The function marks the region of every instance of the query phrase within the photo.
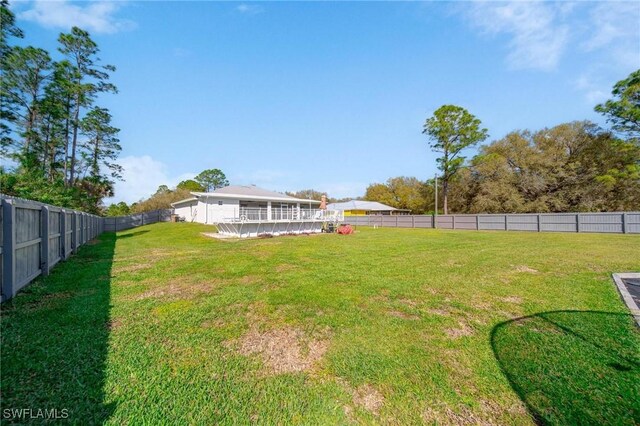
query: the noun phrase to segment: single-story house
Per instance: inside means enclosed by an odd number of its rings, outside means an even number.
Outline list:
[[[173,203],[174,213],[186,221],[217,225],[219,233],[242,237],[255,236],[262,234],[270,234],[275,235],[295,233],[310,233],[321,232],[323,223],[339,221],[342,215],[336,212],[319,209],[321,201],[297,198],[251,185],[234,185],[217,189],[211,192],[191,192],[192,197]]]
[[[410,210],[406,209],[398,209],[375,201],[353,200],[344,202],[328,204],[327,209],[343,212],[343,216],[354,216],[377,215],[406,215],[410,213]]]

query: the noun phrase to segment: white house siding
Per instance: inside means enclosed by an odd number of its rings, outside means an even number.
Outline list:
[[[209,224],[213,224],[226,218],[230,218],[238,215],[239,203],[238,199],[207,197],[203,197],[198,200],[198,222]]]
[[[182,218],[187,222],[196,221],[197,217],[196,218],[197,212],[197,200],[181,203],[174,207],[174,214],[175,214]]]

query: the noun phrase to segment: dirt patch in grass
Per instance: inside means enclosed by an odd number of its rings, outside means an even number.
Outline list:
[[[167,285],[159,285],[159,286],[146,291],[133,297],[134,300],[142,300],[152,298],[184,298],[184,299],[193,297],[199,294],[207,293],[217,287],[218,283],[214,282],[203,282],[199,283],[184,283],[178,284],[174,283]]]
[[[531,268],[526,265],[519,265],[514,268],[514,269],[516,272],[527,273],[538,273],[539,271],[535,269]]]
[[[449,407],[444,405],[437,407],[428,407],[423,411],[422,416],[424,423],[429,424],[462,425],[493,425],[495,424],[475,414],[467,406],[459,405],[455,411]]]
[[[148,263],[137,263],[129,265],[115,266],[114,267],[112,272],[116,274],[121,273],[129,273],[134,272],[151,269],[153,265]]]
[[[444,330],[448,337],[455,339],[466,336],[471,336],[474,332],[473,328],[470,327],[467,322],[463,321],[459,321],[457,328],[452,328]]]
[[[431,308],[433,309],[428,309],[428,312],[431,314],[441,316],[450,316],[450,312],[448,310],[440,308]]]
[[[384,397],[376,388],[369,384],[365,384],[357,387],[353,395],[353,402],[354,404],[363,408],[375,415],[378,415],[380,409],[384,403]]]
[[[418,306],[418,302],[414,301],[415,300],[404,298],[406,299],[400,299],[399,302],[406,306],[413,308],[417,307]]]
[[[242,284],[252,284],[261,281],[261,277],[254,275],[246,275],[237,280]]]
[[[120,319],[112,318],[106,322],[105,327],[108,331],[112,331],[118,328],[122,325],[122,321]]]
[[[510,296],[499,299],[502,301],[502,302],[514,304],[520,304],[523,302],[522,298],[521,298],[517,296]]]
[[[401,311],[394,310],[388,311],[388,313],[391,316],[404,319],[414,320],[418,320],[420,318],[416,315],[409,314]]]
[[[280,273],[292,270],[298,268],[294,265],[288,264],[281,264],[275,267],[276,272]]]
[[[299,372],[311,369],[316,363],[322,359],[328,348],[328,339],[307,339],[300,330],[293,328],[283,328],[260,332],[254,325],[237,343],[239,352],[244,355],[256,354],[260,356],[269,372],[276,374]]]
[[[226,324],[224,320],[219,318],[217,319],[211,320],[207,320],[201,323],[201,327],[204,328],[223,328]]]

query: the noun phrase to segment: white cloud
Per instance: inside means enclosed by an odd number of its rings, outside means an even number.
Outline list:
[[[255,15],[256,14],[262,13],[264,10],[261,6],[253,4],[250,4],[242,3],[235,8],[236,11],[243,14]]]
[[[125,30],[129,30],[135,27],[135,23],[131,20],[119,19],[115,15],[124,3],[113,1],[89,2],[82,5],[72,3],[67,0],[53,1],[35,0],[28,9],[19,13],[17,18],[35,22],[47,28],[58,28],[67,30],[76,25],[90,32],[101,33],[114,33]]]
[[[596,83],[593,76],[584,74],[578,78],[575,83],[575,87],[584,94],[584,98],[589,105],[595,105],[604,101],[608,98],[608,93],[602,89],[603,83],[601,82]]]
[[[610,2],[598,4],[590,10],[590,24],[589,35],[581,46],[587,51],[592,51],[600,49],[606,49],[618,66],[630,68],[637,68],[640,64],[640,3],[634,2]]]
[[[180,181],[193,178],[196,174],[194,173],[184,173],[176,176],[169,174],[169,167],[162,162],[158,161],[147,155],[141,156],[127,156],[119,159],[119,163],[124,168],[123,175],[123,181],[117,181],[115,184],[115,197],[105,200],[105,204],[122,201],[129,203],[135,202],[148,197],[154,193],[160,185],[166,185],[171,188],[176,186]]]
[[[482,2],[471,4],[464,13],[473,25],[485,33],[493,35],[506,34],[512,38],[509,43],[510,51],[507,59],[511,67],[518,69],[530,68],[544,70],[551,70],[556,67],[567,45],[569,38],[569,28],[561,19],[573,9],[565,4],[556,5],[542,2],[523,2],[515,1],[506,3]]]

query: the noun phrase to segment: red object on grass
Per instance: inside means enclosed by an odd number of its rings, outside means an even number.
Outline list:
[[[338,234],[346,235],[351,234],[353,234],[354,230],[353,229],[350,225],[340,225],[337,231]]]

